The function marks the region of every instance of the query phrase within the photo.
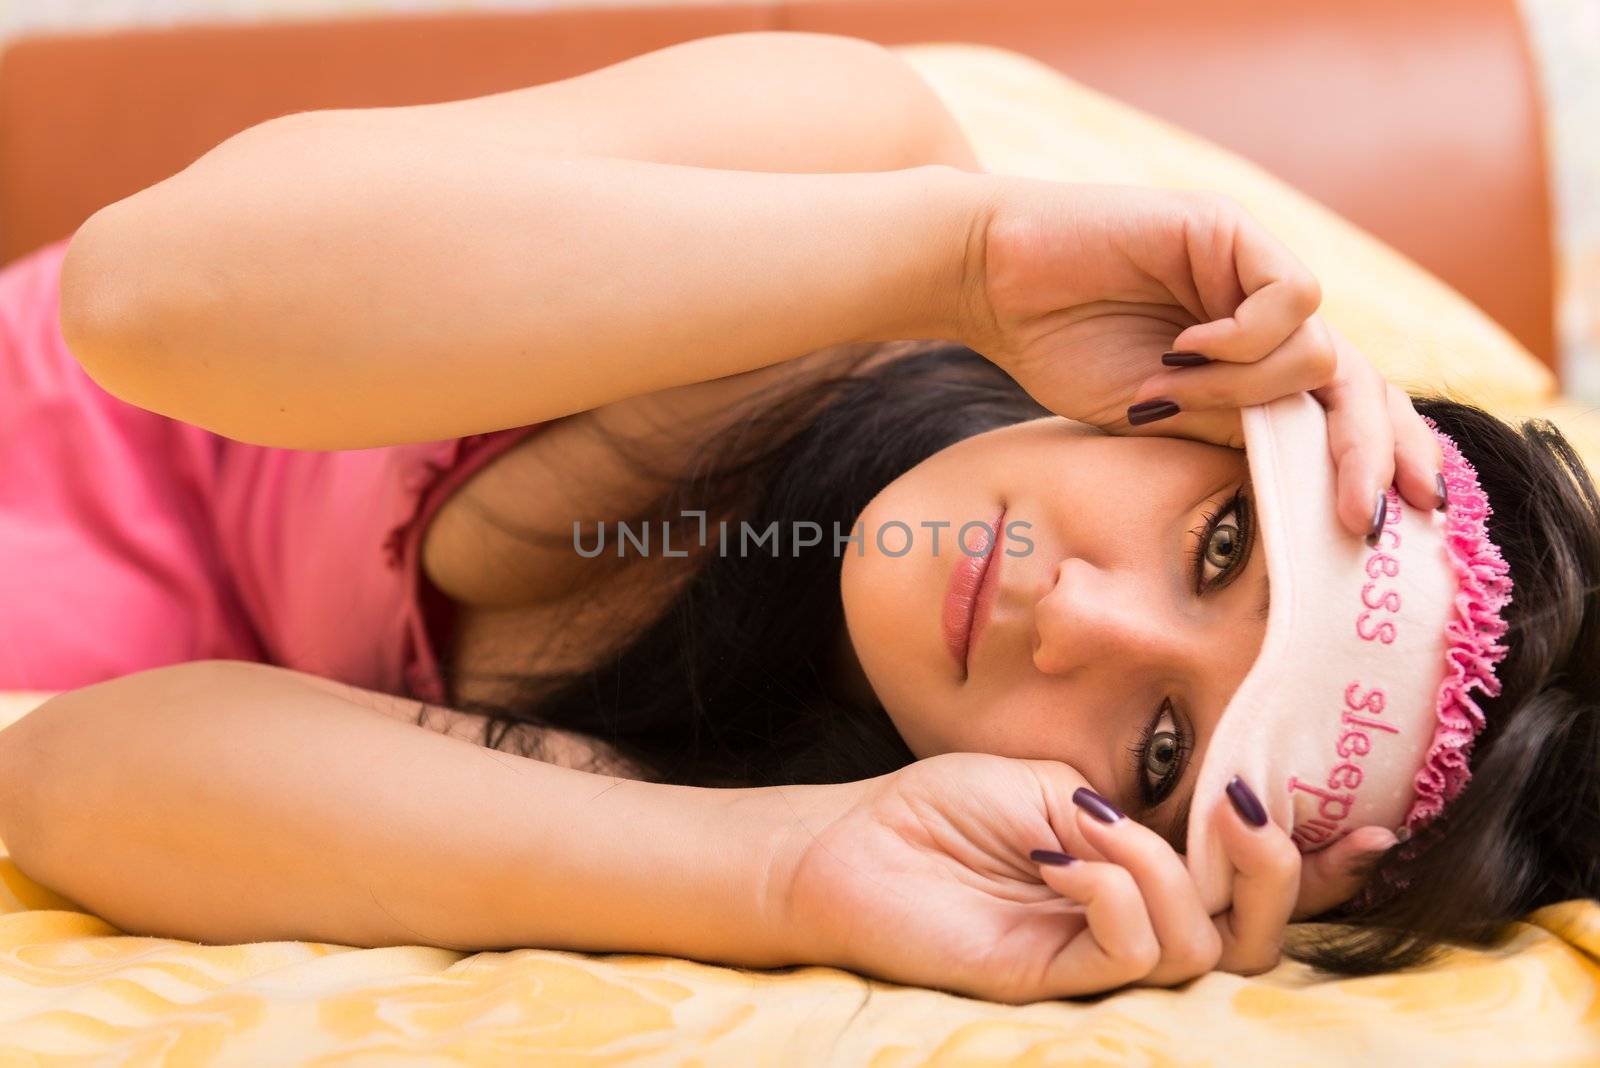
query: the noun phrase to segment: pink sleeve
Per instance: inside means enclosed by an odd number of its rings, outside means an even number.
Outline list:
[[[206,657],[257,659],[261,651],[252,626],[228,579],[208,516],[223,438],[111,397],[89,377],[66,347],[59,328],[59,279],[68,241],[63,238],[0,268],[0,652],[0,688],[55,690],[74,688],[147,668]]]

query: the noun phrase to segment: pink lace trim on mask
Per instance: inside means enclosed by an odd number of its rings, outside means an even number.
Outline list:
[[[1461,454],[1455,443],[1427,418],[1443,450],[1443,473],[1448,494],[1445,546],[1459,581],[1452,617],[1447,625],[1446,671],[1436,698],[1437,725],[1427,755],[1414,780],[1416,796],[1399,833],[1404,838],[1439,816],[1470,780],[1469,756],[1475,739],[1486,723],[1472,692],[1477,689],[1490,698],[1502,690],[1494,670],[1509,651],[1500,641],[1508,627],[1501,613],[1511,599],[1512,580],[1499,548],[1487,536],[1487,521],[1493,512],[1473,467]]]
[[[1409,841],[1415,832],[1440,816],[1470,780],[1469,757],[1476,737],[1485,725],[1485,718],[1472,694],[1475,689],[1492,698],[1502,691],[1495,669],[1509,651],[1500,641],[1509,627],[1501,614],[1511,600],[1512,580],[1500,550],[1487,536],[1487,521],[1493,512],[1474,470],[1455,444],[1430,418],[1424,418],[1441,445],[1448,500],[1445,545],[1458,579],[1453,616],[1447,624],[1446,672],[1436,696],[1437,725],[1427,755],[1414,780],[1415,799],[1396,835],[1402,841],[1401,858],[1415,857],[1423,843]],[[1351,904],[1357,912],[1369,909],[1408,885],[1409,880],[1387,873],[1369,883]]]

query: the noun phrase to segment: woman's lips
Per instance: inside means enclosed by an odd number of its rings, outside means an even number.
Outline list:
[[[1000,541],[1005,511],[1004,507],[991,526],[994,534],[985,553],[980,556],[971,556],[958,544],[954,549],[960,556],[950,580],[942,612],[942,629],[947,647],[965,677],[971,650],[989,613],[997,583],[1000,560],[996,551]]]

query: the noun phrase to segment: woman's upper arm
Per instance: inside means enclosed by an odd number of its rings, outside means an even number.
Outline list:
[[[62,760],[71,760],[73,748],[92,743],[99,733],[97,722],[115,721],[116,726],[140,723],[178,707],[200,708],[231,697],[281,697],[289,699],[310,689],[330,694],[348,703],[404,721],[417,723],[425,702],[369,690],[289,668],[249,661],[208,659],[155,667],[69,690],[50,697],[0,733],[0,808],[22,783],[35,785],[53,776]]]
[[[503,888],[489,877],[517,879],[520,870],[505,858],[510,825],[536,836],[542,806],[585,791],[589,781],[411,727],[385,720],[419,704],[267,664],[212,660],[146,670],[67,692],[49,700],[0,737],[0,769],[8,780],[0,830],[13,861],[30,877],[130,932],[226,942],[289,937],[388,945],[416,933],[400,916],[424,916],[427,931],[485,914]],[[458,883],[441,885],[419,855],[456,874]],[[495,812],[504,823],[492,833],[480,825],[483,812]]]
[[[73,802],[80,788],[72,772],[85,762],[75,758],[89,749],[98,757],[109,743],[100,724],[138,718],[155,703],[195,703],[214,691],[215,660],[163,666],[57,693],[0,731],[0,837],[13,857],[28,856],[37,864],[39,849],[49,838],[50,814]]]
[[[569,731],[523,723],[502,732],[501,747],[516,754],[561,767],[642,780],[649,778],[643,771],[599,740]],[[483,745],[487,718],[480,714],[370,690],[306,673],[293,671],[298,681],[339,697],[349,702],[438,733]],[[268,668],[275,671],[286,671],[290,669]]]

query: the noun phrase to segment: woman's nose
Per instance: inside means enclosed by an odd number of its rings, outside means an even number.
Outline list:
[[[1058,564],[1053,584],[1035,606],[1034,664],[1047,674],[1068,674],[1093,664],[1118,671],[1174,654],[1183,645],[1182,621],[1172,617],[1159,594],[1126,570],[1102,569],[1082,559],[1071,556]]]

